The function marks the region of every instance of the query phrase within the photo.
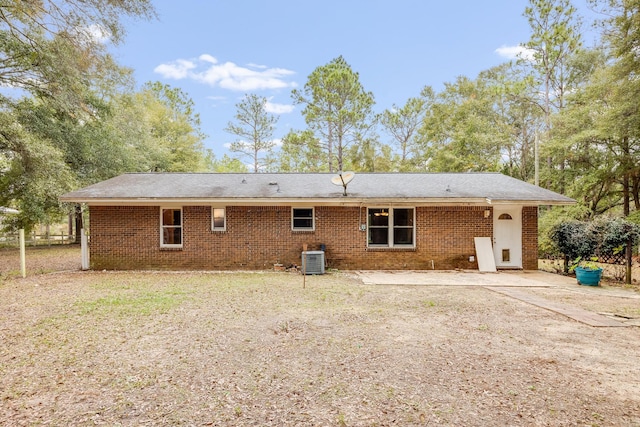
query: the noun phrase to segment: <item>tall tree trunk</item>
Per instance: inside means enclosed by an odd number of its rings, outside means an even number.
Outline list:
[[[547,74],[545,76],[545,142],[549,143],[551,132],[551,122],[550,91],[550,77],[549,75],[550,71],[547,71]],[[547,155],[547,165],[549,173],[549,178],[547,179],[546,188],[551,190],[551,181],[550,179],[552,167],[552,159],[551,155]]]
[[[82,208],[80,204],[75,205],[75,243],[80,245],[81,241],[81,234],[83,227]]]
[[[622,181],[622,192],[624,200],[623,211],[625,217],[628,217],[631,210],[630,208],[629,185],[629,173],[625,170],[624,176]],[[633,261],[632,254],[633,243],[630,238],[627,242],[627,246],[625,249],[626,270],[625,275],[625,283],[630,286],[631,283],[631,265]],[[628,145],[625,140],[625,148],[628,148]]]
[[[329,172],[332,173],[334,172],[333,165],[333,132],[332,123],[328,123],[328,139],[327,143],[328,153],[328,160]]]
[[[640,178],[637,173],[634,173],[631,179],[632,196],[634,203],[635,210],[640,210]]]
[[[565,194],[565,164],[564,157],[565,159],[564,153],[562,153],[562,157],[560,160],[560,184],[559,193],[561,194]]]
[[[343,157],[344,153],[344,140],[343,140],[345,133],[341,121],[338,125],[337,134],[337,156],[338,172],[344,171]]]
[[[256,148],[254,151],[254,173],[258,173],[259,171],[259,150]],[[256,145],[255,145],[256,147],[258,146]]]

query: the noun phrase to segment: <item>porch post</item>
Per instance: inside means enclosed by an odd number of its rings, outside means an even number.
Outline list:
[[[89,258],[88,241],[88,237],[86,234],[84,229],[81,229],[80,233],[81,235],[81,266],[82,270],[88,270],[89,268]]]
[[[22,278],[26,278],[26,263],[25,240],[25,230],[20,228],[19,233],[19,240],[20,252],[21,274]]]

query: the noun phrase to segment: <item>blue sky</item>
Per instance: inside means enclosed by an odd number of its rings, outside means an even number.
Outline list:
[[[509,49],[529,40],[529,26],[523,15],[528,0],[328,0],[316,1],[294,0],[154,0],[159,20],[130,23],[125,43],[112,50],[120,64],[133,68],[138,85],[157,80],[182,89],[192,98],[202,119],[202,129],[208,136],[205,145],[213,150],[217,158],[228,152],[225,147],[236,138],[223,130],[234,117],[236,105],[245,94],[252,93],[268,98],[269,108],[280,116],[273,138],[280,139],[291,129],[305,129],[300,106],[293,106],[290,94],[292,87],[302,88],[312,70],[341,55],[359,75],[365,90],[373,92],[376,100],[375,112],[405,103],[408,98],[418,95],[422,87],[429,85],[438,90],[461,74],[473,78],[481,71],[507,61]],[[574,0],[579,9],[585,9],[585,0]],[[389,142],[389,138],[381,132],[381,142]]]

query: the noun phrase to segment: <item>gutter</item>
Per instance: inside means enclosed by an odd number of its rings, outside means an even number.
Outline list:
[[[486,197],[486,203],[489,205],[525,205],[532,206],[530,205],[543,206],[572,206],[578,204],[575,200],[568,198],[565,200],[494,200]]]
[[[577,204],[573,199],[561,200],[495,200],[488,198],[383,198],[347,197],[331,198],[310,198],[306,199],[300,198],[107,198],[63,197],[59,199],[64,202],[84,203],[90,206],[218,206],[340,206],[358,207],[364,205],[373,206],[377,205],[436,206],[456,205],[461,206],[521,205],[532,206],[550,205],[567,206]]]

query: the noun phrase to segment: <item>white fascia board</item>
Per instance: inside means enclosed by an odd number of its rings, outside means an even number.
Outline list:
[[[494,200],[487,198],[486,200],[486,204],[491,205],[512,205],[535,206],[571,206],[576,204],[576,201],[570,200],[565,201],[543,200]]]
[[[203,206],[215,205],[238,206],[346,206],[381,205],[406,205],[410,206],[435,205],[488,205],[484,199],[423,199],[401,198],[364,198],[304,199],[300,198],[264,199],[235,199],[209,198],[203,199],[155,198],[120,198],[118,199],[60,199],[65,202],[84,203],[90,206],[156,206],[160,205]]]
[[[63,198],[59,199],[64,202],[84,203],[90,206],[208,206],[214,205],[219,206],[339,206],[352,207],[378,205],[409,206],[480,206],[503,205],[520,205],[529,206],[552,205],[566,206],[576,204],[572,201],[526,200],[494,200],[485,198],[377,198],[348,197],[344,198],[323,198],[319,199],[289,198],[276,199],[272,198],[239,199],[233,198],[126,198],[84,199],[80,198],[71,200]]]

